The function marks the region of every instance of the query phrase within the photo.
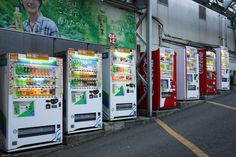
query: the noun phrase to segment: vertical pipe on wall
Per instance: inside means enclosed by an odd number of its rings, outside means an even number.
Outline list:
[[[227,37],[227,29],[228,31],[227,26],[227,19],[228,18],[224,17],[224,26],[225,30],[224,28],[225,34],[224,38],[225,38],[223,45],[223,46],[227,47],[228,46],[227,39],[228,35]]]
[[[220,45],[224,44],[222,42],[222,21],[220,13],[218,16],[219,18],[219,45]]]
[[[236,52],[236,17],[234,20],[234,49]]]
[[[146,26],[147,30],[146,34],[147,44],[147,58],[148,64],[147,68],[148,74],[148,85],[147,83],[148,89],[147,93],[148,105],[148,116],[152,117],[152,83],[152,56],[151,45],[152,37],[151,33],[152,29],[152,13],[151,0],[147,0],[147,19]]]

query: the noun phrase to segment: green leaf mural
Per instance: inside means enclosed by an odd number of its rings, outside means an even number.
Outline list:
[[[136,29],[135,27],[136,25],[135,14],[132,12],[128,12],[111,6],[107,6],[103,4],[97,0],[43,0],[43,4],[40,9],[43,15],[53,20],[56,24],[59,30],[61,38],[68,39],[83,41],[91,43],[97,43],[105,45],[109,45],[108,41],[108,37],[109,33],[113,33],[116,35],[117,39],[115,46],[128,48],[135,49],[136,45],[136,37],[135,33]],[[15,7],[19,5],[22,15],[22,21],[26,20],[28,16],[23,7],[20,5],[18,0],[0,0],[0,28],[9,29],[9,26],[14,23],[14,17]]]

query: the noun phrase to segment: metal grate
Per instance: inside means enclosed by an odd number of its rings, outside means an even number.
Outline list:
[[[205,20],[206,20],[206,8],[200,5],[199,6],[199,18]]]
[[[164,5],[168,6],[168,0],[158,0],[159,2],[160,3]]]

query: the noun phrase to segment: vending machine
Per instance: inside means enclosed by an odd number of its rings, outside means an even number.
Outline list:
[[[230,78],[229,61],[229,55],[228,48],[221,46],[220,48],[216,48],[216,57],[217,69],[216,67],[217,73],[217,90],[229,90],[230,88]]]
[[[20,54],[12,53],[0,56],[0,98],[0,146],[4,151],[10,152],[49,145],[52,145],[62,143],[62,104],[63,80],[62,76],[63,72],[62,66],[63,62],[62,59],[52,57],[48,57],[46,54],[32,53]]]
[[[157,110],[175,108],[176,106],[176,54],[173,49],[169,48],[162,47],[157,50],[152,52],[152,62],[153,77],[152,75],[153,87],[152,106],[153,110]],[[141,64],[140,72],[147,80],[147,71],[146,73],[147,65],[147,58],[144,58],[144,60]],[[143,99],[139,106],[141,108],[147,109],[147,98]],[[140,82],[140,95],[144,95],[142,94],[145,93],[146,89],[142,82]]]
[[[200,95],[208,95],[217,94],[216,85],[216,54],[214,50],[212,49],[200,49],[202,50],[198,50],[199,58],[199,66],[200,84]]]
[[[196,48],[187,46],[184,48],[178,49],[177,52],[177,100],[190,100],[199,99],[200,95],[199,90],[199,68],[198,53]]]
[[[123,48],[110,48],[108,52],[103,52],[103,61],[102,65],[103,75],[103,115],[105,119],[110,121],[115,120],[135,118],[137,117],[137,110],[136,81],[136,56],[135,51]]]
[[[80,50],[76,51],[72,47],[66,52],[56,54],[64,59],[64,94],[64,131],[68,134],[93,130],[102,129],[102,55],[92,50]]]

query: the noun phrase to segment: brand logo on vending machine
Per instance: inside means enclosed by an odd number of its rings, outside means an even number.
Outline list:
[[[199,55],[199,73],[202,74],[203,74],[203,53],[200,52]]]
[[[115,44],[117,40],[116,37],[117,36],[113,33],[110,33],[108,36],[108,40],[110,44]]]

